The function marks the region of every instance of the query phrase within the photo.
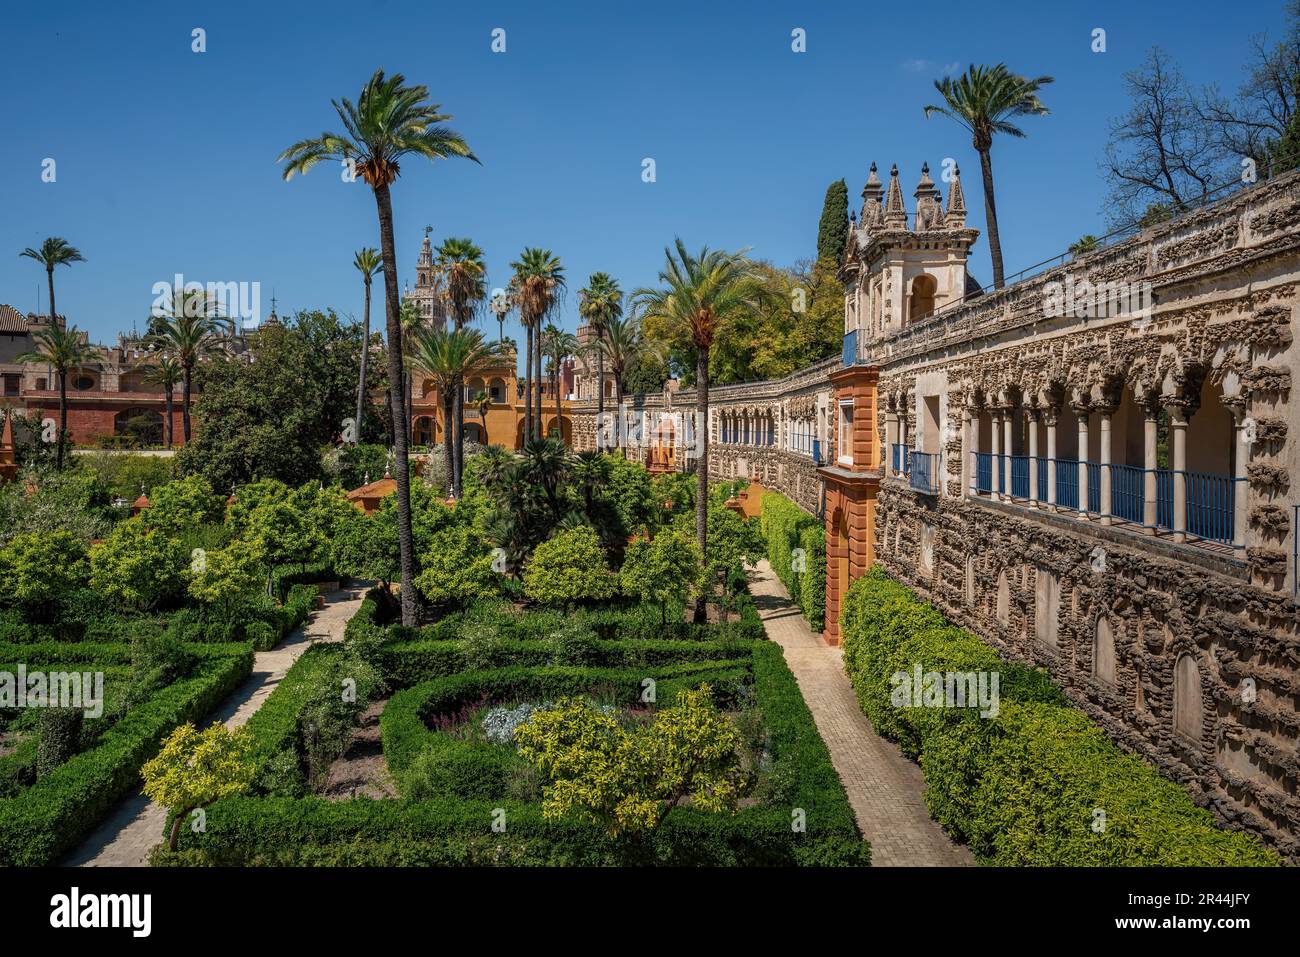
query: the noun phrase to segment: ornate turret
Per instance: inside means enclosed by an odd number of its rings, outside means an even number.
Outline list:
[[[960,179],[959,167],[954,165],[952,179],[950,183],[945,224],[949,228],[964,228],[966,224],[966,207]]]
[[[440,284],[430,237],[433,228],[427,225],[417,261],[414,289],[407,287],[403,292],[402,299],[412,301],[418,305],[420,316],[434,329],[442,328],[446,320],[446,309],[441,293]]]
[[[870,228],[879,225],[883,219],[883,210],[881,202],[883,188],[877,174],[877,165],[872,162],[867,180],[862,192],[863,201],[861,219],[861,227]]]
[[[928,163],[922,163],[921,178],[914,193],[916,201],[915,230],[920,232],[943,227],[942,195],[929,174]]]
[[[895,163],[891,168],[890,178],[884,210],[884,224],[885,228],[907,229],[907,215],[898,179],[898,169]]]

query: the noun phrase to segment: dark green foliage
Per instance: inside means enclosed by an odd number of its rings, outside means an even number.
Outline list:
[[[825,532],[821,522],[778,493],[765,492],[762,499],[760,520],[769,563],[795,602],[799,605],[813,630],[819,632],[824,628],[825,584]]]
[[[818,227],[817,250],[817,258],[838,265],[843,258],[848,232],[848,194],[845,180],[841,179],[830,184],[826,191],[823,208]]]
[[[1040,672],[1002,662],[993,650],[966,631],[947,623],[942,615],[876,566],[849,588],[842,630],[845,666],[863,708],[877,732],[898,742],[904,751],[919,758],[925,777],[927,806],[936,820],[969,845],[981,861],[1001,866],[1232,866],[1277,864],[1277,858],[1254,835],[1224,830],[1179,787],[1137,758],[1123,753]],[[936,672],[1000,672],[998,713],[981,719],[977,710],[962,708],[895,707],[890,700],[893,673],[911,670],[915,663]],[[1097,829],[1096,809],[1105,811],[1105,826]]]
[[[36,775],[38,780],[44,778],[76,754],[79,748],[85,713],[82,709],[73,707],[63,708],[42,708],[38,713],[37,726],[38,743],[37,750]]]

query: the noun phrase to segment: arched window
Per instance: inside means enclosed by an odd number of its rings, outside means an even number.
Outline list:
[[[927,274],[916,276],[912,283],[912,292],[909,307],[909,322],[913,323],[921,320],[933,313],[935,306],[935,297],[937,289],[936,279]]]
[[[1105,684],[1114,686],[1116,666],[1113,629],[1107,617],[1103,615],[1096,620],[1094,632],[1092,667],[1093,677]]]
[[[1202,733],[1203,707],[1199,669],[1192,654],[1183,653],[1177,660],[1174,676],[1174,728],[1176,733],[1188,739],[1200,742]]]

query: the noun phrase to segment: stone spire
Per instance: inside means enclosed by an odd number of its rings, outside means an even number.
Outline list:
[[[861,218],[861,227],[868,228],[879,225],[883,218],[881,199],[883,192],[883,188],[877,174],[877,165],[872,161],[868,178],[862,192],[863,202]]]
[[[966,224],[966,207],[960,179],[959,168],[954,164],[953,175],[950,185],[947,205],[946,224],[949,228],[964,228]]]
[[[884,213],[884,227],[889,228],[907,229],[907,216],[899,183],[897,164],[891,166],[890,181],[887,192]]]
[[[941,227],[943,214],[941,203],[942,198],[941,193],[929,175],[928,163],[923,163],[920,180],[914,194],[916,201],[915,231],[919,232]]]

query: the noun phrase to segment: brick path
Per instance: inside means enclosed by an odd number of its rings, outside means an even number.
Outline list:
[[[365,589],[346,589],[327,595],[325,608],[313,615],[273,650],[255,653],[251,676],[212,716],[212,721],[221,721],[231,728],[243,725],[261,706],[303,651],[315,641],[341,641],[347,623],[361,603]],[[153,803],[138,790],[119,804],[62,862],[65,866],[147,866],[148,853],[162,840],[167,816],[166,809]]]
[[[769,638],[780,645],[844,785],[860,829],[871,844],[874,866],[974,866],[974,858],[966,847],[955,844],[929,816],[923,798],[924,784],[921,770],[892,743],[877,735],[860,709],[857,698],[844,671],[841,648],[826,646],[820,634],[814,634],[765,559],[756,565],[750,585]]]

